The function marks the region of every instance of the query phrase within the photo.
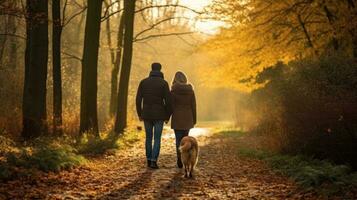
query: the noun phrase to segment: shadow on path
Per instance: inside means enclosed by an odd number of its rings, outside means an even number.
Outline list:
[[[173,175],[172,179],[166,184],[160,186],[160,190],[154,196],[155,199],[166,199],[170,197],[172,198],[170,199],[178,199],[183,189],[185,182],[184,184],[184,180],[182,176],[182,172],[178,171]]]
[[[147,186],[151,179],[152,173],[153,175],[153,170],[149,169],[146,169],[145,171],[138,175],[138,177],[128,184],[123,186],[117,190],[111,191],[108,193],[102,196],[100,196],[96,199],[128,199],[132,196],[133,196],[137,195],[140,191],[141,190]]]

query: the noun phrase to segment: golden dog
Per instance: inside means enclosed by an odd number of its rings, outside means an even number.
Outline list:
[[[181,153],[181,158],[185,171],[185,177],[193,177],[193,171],[197,163],[198,159],[198,154],[199,152],[197,140],[193,137],[189,136],[186,136],[181,140],[179,149]]]

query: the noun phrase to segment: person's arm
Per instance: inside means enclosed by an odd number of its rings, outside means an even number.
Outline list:
[[[197,118],[196,103],[196,99],[194,91],[193,93],[192,99],[191,101],[191,105],[193,117],[193,120],[194,126],[197,122]]]
[[[164,95],[165,107],[167,115],[167,117],[166,121],[169,121],[170,118],[172,113],[172,106],[171,95],[168,84],[169,83],[165,82],[164,91]]]
[[[142,103],[143,99],[142,92],[142,82],[140,82],[137,92],[136,99],[136,106],[137,114],[139,118],[140,122],[142,119],[142,115],[141,117],[142,111]]]

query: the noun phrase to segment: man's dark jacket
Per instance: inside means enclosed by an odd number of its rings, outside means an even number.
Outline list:
[[[163,75],[160,71],[151,71],[149,77],[142,80],[139,85],[136,98],[136,105],[137,113],[140,118],[144,120],[169,120],[171,113],[171,106],[170,93],[168,83],[164,80]]]

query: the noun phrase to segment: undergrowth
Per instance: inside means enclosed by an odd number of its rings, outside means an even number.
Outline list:
[[[99,155],[104,154],[107,152],[111,152],[116,151],[122,148],[126,148],[131,146],[136,142],[140,140],[140,133],[138,132],[124,132],[126,133],[120,135],[116,135],[113,133],[107,133],[109,134],[102,136],[104,137],[93,137],[92,135],[86,134],[80,139],[76,146],[77,149],[80,154],[89,155]]]
[[[65,145],[56,147],[56,146],[49,145],[47,146],[42,146],[38,148],[28,149],[22,149],[21,154],[11,153],[7,154],[7,163],[11,166],[21,167],[28,168],[36,168],[43,171],[47,172],[52,171],[57,172],[63,170],[70,169],[81,164],[87,160],[83,156],[76,154],[76,150],[69,145]]]
[[[253,149],[248,148],[243,145],[237,144],[238,155],[263,160],[275,171],[291,178],[299,185],[308,190],[315,190],[327,195],[335,195],[349,190],[353,187],[357,187],[357,172],[354,172],[348,165],[337,165],[325,160],[320,160],[301,155],[287,155],[270,152],[265,150]],[[240,137],[244,135],[248,135],[240,132],[229,131],[219,133],[227,137]]]
[[[76,140],[70,137],[61,137],[57,138],[45,137],[39,138],[26,144],[18,144],[8,139],[0,141],[0,181],[10,180],[24,175],[25,176],[30,175],[35,170],[40,170],[46,172],[58,172],[64,170],[69,170],[75,167],[85,164],[88,160],[85,156],[94,155],[102,155],[108,152],[114,152],[121,148],[128,148],[140,139],[140,132],[131,132],[117,136],[110,134],[105,134],[101,137],[95,137],[85,133],[80,139]]]

